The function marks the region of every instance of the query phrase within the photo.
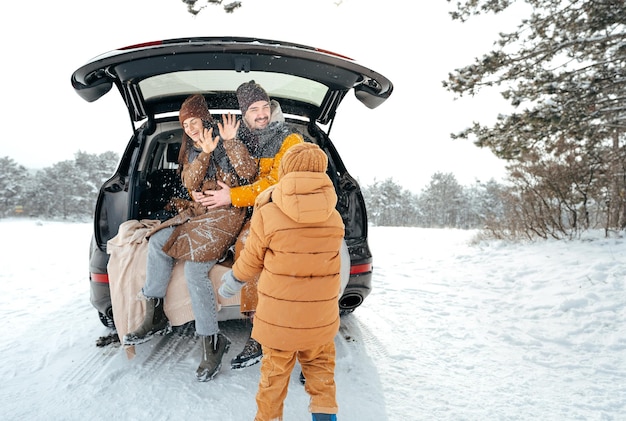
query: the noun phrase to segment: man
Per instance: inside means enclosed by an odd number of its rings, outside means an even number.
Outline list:
[[[243,123],[240,127],[237,136],[248,148],[252,157],[258,162],[258,175],[253,183],[232,188],[220,182],[221,190],[209,190],[192,193],[193,199],[210,209],[228,205],[239,207],[248,207],[253,206],[256,198],[262,191],[277,183],[280,161],[287,150],[292,146],[304,142],[303,136],[289,128],[285,121],[279,103],[270,99],[266,91],[253,80],[242,84],[237,88],[236,93],[242,116]],[[262,357],[261,345],[250,336],[241,352],[231,360],[231,368],[238,369],[250,366],[259,362]],[[241,311],[253,320],[257,296],[255,283],[251,281],[241,292]],[[243,227],[241,238],[246,236],[247,227]],[[244,246],[239,242],[236,249],[241,250]]]

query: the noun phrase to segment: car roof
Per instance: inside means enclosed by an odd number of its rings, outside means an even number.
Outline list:
[[[183,100],[190,94],[201,93],[205,95],[211,109],[239,109],[234,91],[241,83],[254,80],[266,89],[270,97],[279,101],[284,113],[300,116],[326,124],[333,120],[338,106],[349,91],[353,90],[357,99],[369,108],[376,108],[392,94],[393,86],[389,79],[345,56],[299,44],[264,39],[235,37],[200,37],[163,40],[125,47],[97,56],[76,70],[71,77],[71,83],[77,93],[88,102],[97,100],[110,91],[113,85],[117,87],[125,102],[132,121],[135,122],[154,117],[159,114],[178,111]]]

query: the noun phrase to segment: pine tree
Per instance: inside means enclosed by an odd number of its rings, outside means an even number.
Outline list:
[[[477,123],[452,137],[465,138],[473,137],[477,146],[490,148],[497,156],[512,162],[509,168],[520,197],[530,201],[529,208],[535,209],[527,217],[545,218],[537,224],[550,226],[549,231],[558,230],[567,233],[595,225],[590,218],[589,204],[606,203],[604,218],[600,223],[606,228],[624,228],[626,224],[626,182],[625,171],[626,153],[624,142],[626,123],[626,13],[624,0],[580,1],[537,0],[515,1],[469,0],[458,4],[451,17],[463,21],[482,13],[500,13],[515,4],[527,3],[529,14],[514,31],[500,34],[495,50],[484,55],[472,64],[452,71],[444,85],[448,90],[459,95],[475,95],[484,87],[492,86],[499,87],[503,96],[514,108],[514,112],[499,115],[496,122],[490,126]]]
[[[430,183],[421,193],[418,201],[423,220],[421,225],[426,227],[439,228],[446,228],[458,227],[461,225],[462,213],[466,203],[465,195],[462,187],[458,182],[452,173],[445,173],[437,172],[432,175]]]
[[[7,156],[0,158],[0,166],[3,170],[0,173],[0,217],[17,215],[21,215],[24,211],[26,187],[25,182],[28,178],[28,173],[25,167],[19,165],[12,159]]]

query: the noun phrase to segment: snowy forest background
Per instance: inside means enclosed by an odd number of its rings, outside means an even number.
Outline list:
[[[594,201],[594,197],[589,197],[582,211],[586,213],[587,224],[574,224],[580,205],[567,200],[553,201],[535,185],[532,195],[525,194],[515,183],[499,182],[493,179],[486,182],[477,181],[469,186],[460,185],[453,173],[436,172],[418,194],[413,192],[418,185],[407,189],[391,178],[361,186],[367,208],[369,225],[378,226],[473,229],[481,229],[484,236],[492,238],[570,238],[588,229],[604,228],[607,233],[616,228],[610,226],[609,203],[604,195],[604,201]],[[100,185],[114,173],[120,156],[114,152],[95,154],[78,151],[73,160],[66,160],[36,171],[27,169],[8,156],[0,158],[0,164],[4,171],[0,175],[0,217],[33,217],[57,220],[89,221],[92,217]],[[554,202],[553,207],[560,213],[556,219],[553,214],[537,209],[533,214],[534,202],[538,196],[544,205]],[[555,179],[550,185],[559,186]]]
[[[79,151],[73,160],[66,160],[37,171],[29,170],[9,157],[0,158],[0,164],[4,170],[0,177],[0,217],[19,216],[66,220],[87,220],[92,218],[99,187],[114,173],[119,157],[116,153],[91,154]],[[375,226],[409,226],[433,228],[482,228],[488,219],[493,219],[502,213],[499,198],[505,187],[493,180],[486,183],[477,182],[469,187],[460,185],[452,173],[434,173],[429,184],[417,194],[399,184],[391,178],[361,186],[367,206],[369,223]]]

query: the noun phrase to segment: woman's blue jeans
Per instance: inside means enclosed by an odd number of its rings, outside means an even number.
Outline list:
[[[184,272],[191,300],[193,312],[195,317],[195,325],[197,334],[203,336],[217,334],[219,330],[217,319],[217,304],[213,286],[208,273],[217,261],[213,260],[208,262],[184,261]],[[175,227],[167,227],[157,232],[150,237],[148,244],[147,269],[146,280],[142,292],[145,297],[152,298],[166,298],[166,293],[171,277],[175,259],[165,253],[162,248],[172,233]]]

